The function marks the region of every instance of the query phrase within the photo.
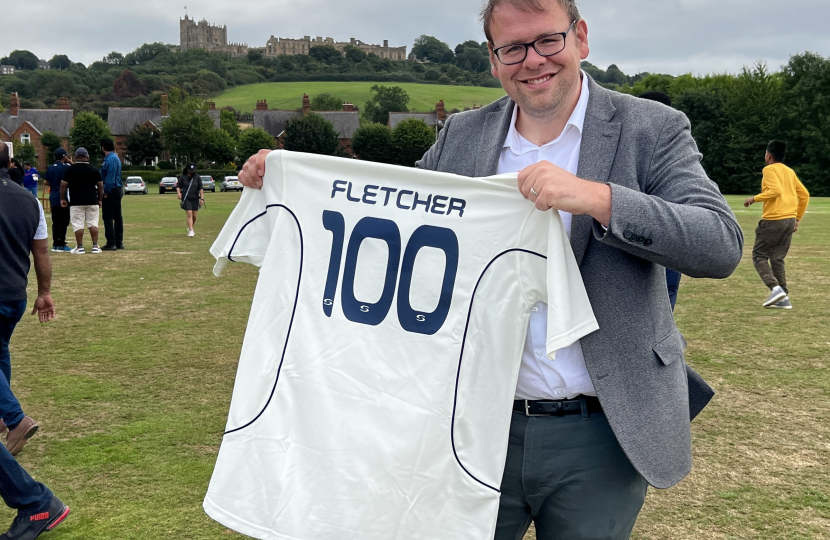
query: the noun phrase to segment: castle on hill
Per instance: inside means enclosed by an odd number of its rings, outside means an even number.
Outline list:
[[[331,38],[305,36],[300,39],[271,37],[264,47],[250,47],[246,44],[228,42],[226,25],[213,25],[204,19],[198,22],[187,15],[180,21],[180,45],[172,48],[175,52],[183,52],[195,49],[202,49],[211,52],[226,53],[233,57],[244,56],[251,50],[260,52],[266,57],[275,57],[279,55],[307,55],[312,47],[325,45],[333,47],[345,55],[346,46],[353,46],[368,54],[374,54],[381,58],[393,60],[405,60],[407,56],[406,46],[398,47],[390,47],[386,39],[382,45],[368,44],[352,37],[348,42],[338,42]]]

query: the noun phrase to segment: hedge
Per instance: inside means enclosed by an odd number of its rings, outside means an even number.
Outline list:
[[[122,170],[122,180],[126,181],[127,177],[132,176],[140,176],[148,184],[159,184],[161,180],[166,177],[177,177],[181,174],[180,171],[158,171]],[[237,171],[223,170],[199,170],[197,174],[204,175],[211,175],[218,185],[226,176],[235,176],[239,173]]]

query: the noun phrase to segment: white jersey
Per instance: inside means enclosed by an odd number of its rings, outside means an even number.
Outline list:
[[[514,396],[530,309],[539,300],[549,305],[547,350],[552,354],[598,328],[558,213],[538,211],[516,191],[516,175],[478,179],[344,159],[278,151],[268,156],[263,190],[246,190],[211,250],[217,260],[217,276],[229,261],[247,262],[261,267],[238,369],[227,426],[203,509],[224,526],[255,538],[293,540],[479,540],[493,538]]]

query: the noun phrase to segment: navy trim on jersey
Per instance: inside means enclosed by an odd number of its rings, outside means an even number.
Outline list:
[[[253,420],[242,426],[226,432],[223,434],[226,435],[240,431],[254,424],[264,413],[274,396],[277,385],[286,354],[288,343],[297,309],[300,293],[300,286],[302,278],[304,254],[304,244],[302,228],[296,214],[286,206],[281,204],[273,204],[267,206],[265,211],[248,221],[240,230],[228,254],[228,260],[235,262],[232,258],[232,254],[236,244],[248,225],[267,215],[268,211],[273,208],[282,208],[289,212],[296,222],[300,236],[300,270],[297,285],[297,291],[288,331],[286,335],[286,339],[276,377],[271,393],[264,407]]]
[[[493,258],[487,265],[481,274],[474,289],[470,302],[467,320],[462,340],[461,352],[459,358],[454,398],[451,428],[451,441],[454,455],[457,462],[467,475],[477,482],[499,494],[501,490],[480,480],[467,470],[461,461],[456,450],[454,435],[455,420],[458,398],[458,389],[460,378],[460,372],[463,356],[473,305],[478,288],[483,278],[493,264],[502,257],[510,253],[519,252],[537,256],[546,260],[547,256],[531,251],[517,248],[505,251]]]

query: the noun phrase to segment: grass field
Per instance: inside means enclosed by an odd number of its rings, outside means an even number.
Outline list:
[[[42,327],[28,314],[12,338],[13,386],[27,413],[42,427],[18,458],[33,475],[53,488],[74,510],[69,519],[46,537],[51,540],[200,539],[242,538],[207,518],[201,507],[223,431],[238,358],[258,271],[247,265],[231,265],[220,280],[211,275],[213,261],[208,249],[240,195],[207,193],[208,208],[199,213],[196,238],[187,238],[184,216],[172,194],[125,198],[125,252],[54,257],[53,292],[59,319]],[[788,259],[793,311],[767,311],[759,307],[767,292],[752,268],[749,253],[760,208],[742,209],[739,197],[729,197],[747,236],[746,256],[734,276],[724,281],[683,279],[676,318],[689,343],[687,359],[719,392],[714,402],[693,425],[696,469],[682,484],[668,491],[651,491],[635,533],[635,539],[830,539],[830,319],[827,310],[830,281],[830,199],[814,199]],[[0,511],[2,531],[12,521],[13,512],[3,507]]]
[[[323,93],[329,93],[354,104],[362,110],[364,106],[374,95],[370,89],[374,84],[402,87],[411,98],[408,107],[410,111],[432,112],[439,100],[444,99],[446,110],[471,108],[475,105],[486,105],[506,95],[501,88],[491,88],[460,86],[451,86],[405,83],[339,82],[290,82],[288,83],[261,83],[232,88],[214,99],[218,108],[229,106],[242,112],[251,112],[255,107],[258,100],[267,99],[269,109],[294,110],[302,107],[302,98],[304,93],[311,97]]]

